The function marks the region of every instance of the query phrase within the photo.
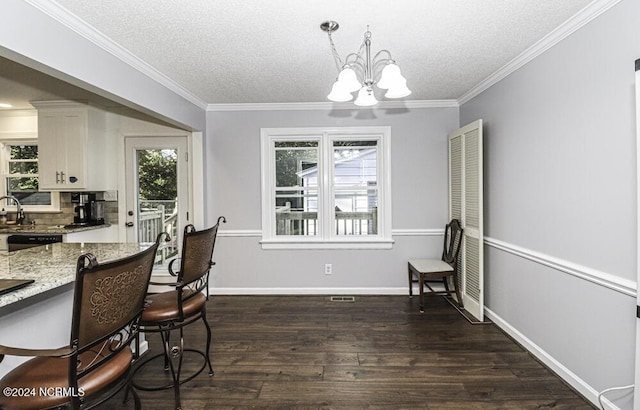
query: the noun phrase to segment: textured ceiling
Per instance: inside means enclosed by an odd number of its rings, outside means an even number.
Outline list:
[[[338,21],[341,27],[333,36],[341,56],[357,51],[368,24],[372,33],[372,50],[388,49],[397,61],[413,93],[407,100],[437,100],[458,98],[588,5],[591,0],[366,0],[269,0],[191,0],[187,1],[169,0],[56,0],[60,5],[181,86],[203,103],[267,103],[324,102],[337,73],[326,34],[319,29],[320,22],[331,19]]]

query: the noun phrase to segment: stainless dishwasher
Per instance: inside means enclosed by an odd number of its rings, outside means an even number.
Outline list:
[[[63,234],[15,234],[7,237],[7,241],[8,251],[10,252],[33,247],[54,243],[63,242]]]

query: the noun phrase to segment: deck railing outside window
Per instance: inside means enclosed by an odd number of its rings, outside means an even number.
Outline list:
[[[316,236],[318,227],[317,212],[302,211],[291,208],[291,204],[287,202],[287,205],[276,209],[276,235],[293,235]],[[371,211],[365,212],[355,212],[335,211],[335,234],[348,236],[377,235],[377,207],[373,207]]]

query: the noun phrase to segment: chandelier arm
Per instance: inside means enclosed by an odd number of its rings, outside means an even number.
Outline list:
[[[394,61],[389,51],[385,49],[382,49],[375,54],[373,58],[374,62],[379,59],[379,58],[382,53],[386,53],[387,54],[387,58],[379,61],[384,61],[385,63],[389,61]]]
[[[357,53],[349,53],[345,58],[345,59],[344,63],[349,65],[356,64],[362,64],[358,62],[363,58]],[[351,62],[350,59],[353,58],[353,59]]]

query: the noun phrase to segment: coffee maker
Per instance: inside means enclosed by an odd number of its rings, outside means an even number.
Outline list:
[[[96,193],[73,193],[71,196],[71,202],[75,204],[74,209],[74,218],[73,225],[79,226],[92,225],[100,225],[105,223],[104,216],[104,201],[96,200]]]
[[[89,203],[91,194],[80,193],[76,194],[74,193],[71,197],[71,202],[76,204],[74,207],[74,218],[73,225],[89,225],[89,218],[90,208]]]

